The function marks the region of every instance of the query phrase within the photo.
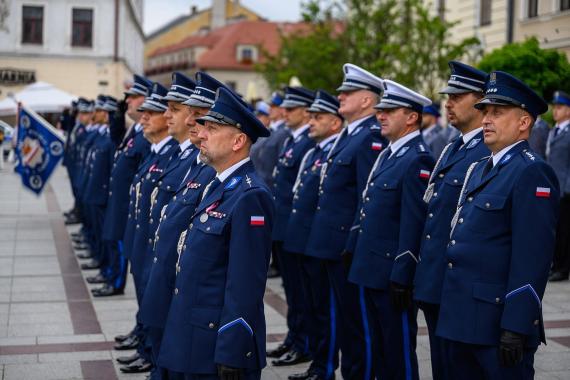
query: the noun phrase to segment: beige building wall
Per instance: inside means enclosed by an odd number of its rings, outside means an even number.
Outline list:
[[[514,41],[521,41],[529,37],[533,36],[537,37],[540,43],[542,48],[553,48],[563,52],[567,55],[570,61],[570,9],[563,12],[559,11],[559,0],[541,0],[538,4],[538,16],[533,18],[528,18],[528,0],[517,0],[515,3],[515,16],[517,21],[514,25]]]
[[[209,9],[198,12],[193,16],[166,31],[155,36],[152,36],[146,40],[144,54],[146,64],[147,57],[157,48],[171,45],[180,42],[186,38],[198,32],[199,30],[210,26],[212,15],[212,11],[210,7]],[[242,15],[248,20],[259,20],[260,18],[257,14],[239,4],[229,0],[226,3],[226,17],[229,19]]]
[[[42,81],[50,83],[63,90],[77,96],[83,96],[94,99],[100,92],[121,98],[125,89],[124,84],[132,79],[132,74],[123,62],[116,63],[111,60],[96,59],[39,57],[6,57],[0,56],[0,67],[16,67],[21,70],[33,70],[36,74],[36,81]],[[0,85],[0,99],[4,99],[9,93],[16,93],[27,85],[11,86]]]
[[[231,83],[235,84],[235,90],[243,96],[249,101],[248,86],[253,86],[255,93],[255,97],[264,99],[268,99],[270,95],[270,90],[265,80],[261,74],[253,72],[234,70],[205,70],[210,74],[223,83]]]

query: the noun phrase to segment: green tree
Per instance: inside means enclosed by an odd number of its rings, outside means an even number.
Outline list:
[[[552,99],[553,93],[557,90],[570,91],[570,64],[565,54],[552,49],[541,49],[538,41],[534,36],[522,42],[509,44],[494,50],[489,53],[484,55],[478,66],[482,70],[489,72],[496,70],[505,71],[519,78],[547,100]]]
[[[311,27],[310,32],[300,35],[282,36],[282,47],[278,54],[258,67],[273,88],[289,81],[287,79],[296,74],[306,87],[334,90],[342,79],[342,64],[348,62],[356,64],[382,77],[392,79],[423,92],[428,96],[434,97],[443,79],[449,75],[448,61],[462,56],[469,50],[478,45],[478,41],[472,38],[455,45],[449,41],[449,31],[453,24],[442,20],[428,11],[421,0],[311,0],[303,4],[303,18]],[[338,25],[342,25],[341,32]]]

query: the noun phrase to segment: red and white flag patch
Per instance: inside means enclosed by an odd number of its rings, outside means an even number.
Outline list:
[[[431,172],[427,170],[420,170],[419,177],[423,179],[429,179],[431,174]]]
[[[250,221],[250,225],[253,226],[264,226],[265,223],[264,216],[251,216]]]
[[[383,146],[383,144],[381,143],[376,142],[372,142],[371,148],[373,149],[371,150],[378,151],[382,150]]]
[[[537,187],[536,190],[536,194],[535,192],[536,197],[549,198],[550,196],[551,189],[546,187]]]

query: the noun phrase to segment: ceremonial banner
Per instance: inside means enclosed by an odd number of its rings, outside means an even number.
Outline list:
[[[21,105],[18,112],[18,119],[16,145],[17,164],[15,171],[20,174],[23,185],[39,195],[63,156],[64,141],[56,129],[40,116],[33,111]]]

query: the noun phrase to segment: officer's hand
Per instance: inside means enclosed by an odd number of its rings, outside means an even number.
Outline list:
[[[412,288],[407,286],[402,285],[394,282],[390,282],[390,296],[392,304],[396,310],[401,311],[409,310],[412,306]]]
[[[502,366],[506,367],[510,367],[514,366],[522,361],[525,339],[524,335],[513,332],[507,330],[503,330],[501,334],[499,348],[499,361]]]
[[[221,380],[241,380],[242,374],[242,370],[237,368],[234,368],[223,365],[218,365],[218,375],[220,379]]]
[[[353,258],[353,254],[350,252],[346,250],[342,250],[344,251],[341,254],[341,259],[343,267],[348,271],[350,269],[352,262]]]
[[[126,100],[122,100],[118,102],[118,111],[116,111],[120,113],[124,115],[128,108],[128,104],[127,104]]]

